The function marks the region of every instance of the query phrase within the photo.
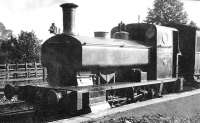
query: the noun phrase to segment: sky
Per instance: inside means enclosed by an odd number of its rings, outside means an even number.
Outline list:
[[[62,29],[62,10],[60,6],[62,3],[71,2],[75,3],[79,6],[76,11],[76,33],[80,35],[93,37],[93,31],[105,31],[110,32],[111,28],[115,26],[122,21],[126,24],[127,23],[134,23],[138,22],[138,15],[140,15],[140,21],[144,20],[147,15],[148,8],[153,8],[153,0],[0,0],[0,21],[5,25],[7,29],[11,29],[15,35],[18,35],[21,30],[28,31],[34,31],[39,39],[45,40],[52,36],[48,31],[50,24],[54,22],[56,26]],[[184,7],[188,14],[189,19],[194,21],[200,27],[200,0],[180,0],[184,3]]]

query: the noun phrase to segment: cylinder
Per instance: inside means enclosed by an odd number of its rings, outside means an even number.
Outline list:
[[[54,105],[58,104],[59,100],[62,98],[62,94],[59,92],[54,91],[56,90],[49,90],[48,94],[47,95],[47,101],[48,105]]]
[[[75,34],[74,29],[75,31],[75,9],[79,6],[73,3],[66,3],[61,5],[63,12],[63,33],[67,34],[68,35],[73,35]]]

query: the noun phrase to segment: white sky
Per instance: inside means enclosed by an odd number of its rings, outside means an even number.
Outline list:
[[[53,22],[62,29],[62,11],[59,5],[66,2],[72,2],[80,6],[77,8],[76,17],[76,32],[80,35],[93,36],[93,31],[110,31],[112,27],[117,25],[121,21],[128,23],[133,23],[138,21],[138,15],[140,15],[140,20],[144,20],[147,14],[147,9],[152,8],[153,4],[153,0],[0,0],[0,22],[4,23],[7,29],[13,30],[15,35],[19,34],[20,30],[29,31],[34,30],[39,39],[45,40],[51,36],[48,31],[51,24]],[[189,15],[189,19],[190,19],[197,23],[198,26],[200,26],[200,0],[183,0],[185,9]]]

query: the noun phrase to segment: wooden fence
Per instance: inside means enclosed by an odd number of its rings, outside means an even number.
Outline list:
[[[31,82],[33,82],[30,84],[34,84],[34,82],[38,84],[41,84],[46,82],[47,74],[46,69],[43,67],[42,67],[41,63],[26,63],[22,64],[0,64],[0,87],[3,87],[5,84],[10,83],[15,84],[13,85],[27,84]]]

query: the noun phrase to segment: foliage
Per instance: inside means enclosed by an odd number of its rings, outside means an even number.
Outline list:
[[[4,24],[0,22],[0,39],[5,40],[6,40],[10,38],[12,34],[12,30],[8,29],[7,30]]]
[[[196,23],[194,21],[190,21],[189,25],[193,27],[194,27],[198,28]]]
[[[160,24],[163,25],[171,23],[182,24],[186,24],[188,20],[187,18],[187,14],[184,10],[183,5],[183,3],[178,0],[155,0],[153,5],[154,7],[153,9],[149,9],[148,14],[145,21],[148,23]]]
[[[1,48],[3,52],[7,54],[6,61],[7,63],[11,63],[32,62],[38,62],[40,57],[40,41],[36,36],[34,32],[29,32],[21,31],[21,32],[18,36],[18,38],[13,38],[13,37],[7,41],[2,43]]]

